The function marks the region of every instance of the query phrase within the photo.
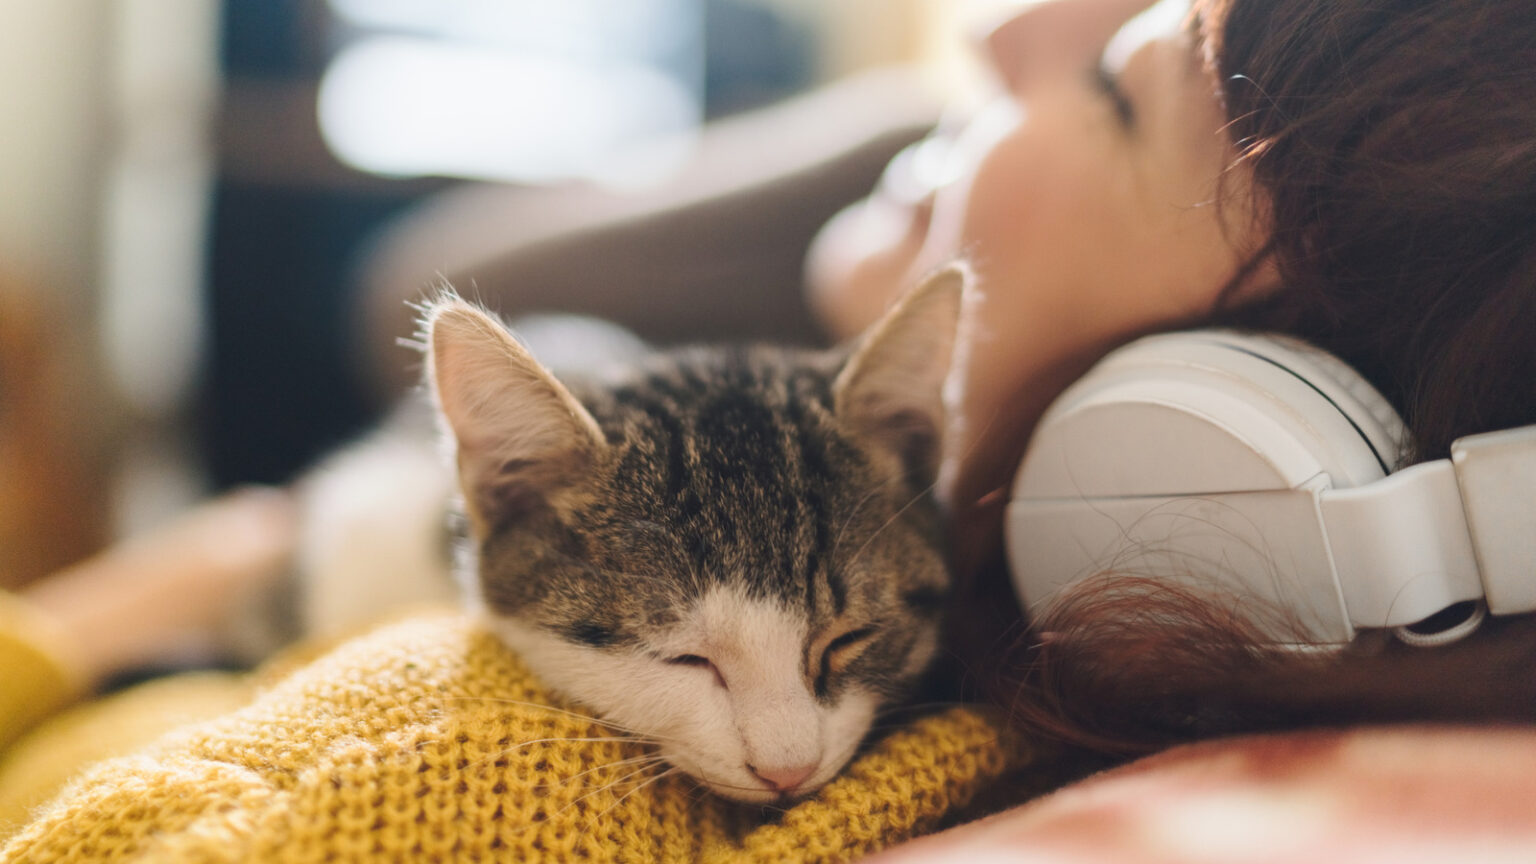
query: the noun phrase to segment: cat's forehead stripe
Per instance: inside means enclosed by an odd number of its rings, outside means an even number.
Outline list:
[[[846,611],[848,594],[846,582],[841,571],[836,568],[824,568],[825,578],[832,598],[834,615],[842,615]]]
[[[817,612],[816,589],[817,581],[816,576],[819,563],[819,556],[814,549],[807,557],[802,575],[802,581],[805,591],[805,607],[809,616],[814,618]]]
[[[537,582],[562,597],[564,622],[600,621],[605,632],[567,630],[566,637],[583,644],[628,642],[653,629],[644,622],[660,608],[677,609],[715,587],[733,587],[796,612],[813,628],[844,619],[852,608],[862,617],[893,602],[927,620],[928,597],[905,598],[908,569],[869,543],[872,533],[900,539],[905,531],[892,529],[888,483],[834,416],[829,371],[799,353],[737,351],[723,355],[675,354],[636,371],[627,381],[572,389],[600,426],[615,460],[605,482],[562,522],[579,545],[571,547],[567,564]],[[621,587],[596,573],[632,571]],[[655,528],[641,536],[633,530],[638,520]]]
[[[622,402],[644,413],[651,423],[659,427],[658,438],[666,453],[665,484],[663,494],[666,500],[678,501],[690,491],[687,482],[688,464],[686,443],[687,435],[677,416],[678,410],[675,405],[669,405],[659,399],[632,392],[619,393]],[[637,458],[639,453],[631,453]]]
[[[711,374],[702,374],[687,355],[671,365],[654,368],[634,385],[613,389],[611,401],[599,399],[590,405],[612,442],[636,441],[621,465],[620,493],[645,488],[660,497],[638,503],[656,508],[658,517],[675,520],[695,567],[707,576],[728,577],[728,559],[738,541],[752,545],[757,557],[770,556],[755,572],[734,575],[749,580],[757,591],[785,598],[786,590],[804,591],[798,600],[814,611],[818,581],[826,579],[827,529],[822,515],[828,502],[825,487],[836,480],[824,452],[831,441],[830,392],[821,375],[793,368],[772,356],[743,351],[712,360]],[[846,605],[846,587],[839,582],[826,585],[825,593],[839,613]],[[764,511],[762,518],[747,516],[754,528],[744,533],[736,517]],[[764,529],[777,530],[778,537],[764,538]]]

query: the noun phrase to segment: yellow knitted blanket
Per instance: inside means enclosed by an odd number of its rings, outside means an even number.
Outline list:
[[[410,620],[352,641],[273,684],[248,705],[217,720],[183,728],[140,753],[91,767],[7,844],[3,858],[15,862],[183,861],[216,862],[589,860],[594,861],[823,861],[852,859],[929,829],[1024,756],[1023,748],[983,711],[957,708],[922,718],[879,740],[820,793],[781,812],[733,804],[703,793],[688,779],[651,767],[644,748],[552,698],[496,639],[457,617]]]

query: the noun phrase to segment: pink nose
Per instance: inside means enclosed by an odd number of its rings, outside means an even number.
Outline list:
[[[777,766],[760,768],[750,764],[746,766],[751,773],[777,792],[787,792],[791,791],[808,779],[815,771],[818,766],[814,763],[801,765]]]

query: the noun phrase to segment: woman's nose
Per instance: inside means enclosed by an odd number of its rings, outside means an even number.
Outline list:
[[[1015,92],[1034,82],[1063,73],[1081,78],[1088,72],[1108,41],[1123,23],[1152,4],[1152,0],[1027,0],[1021,5],[1014,5],[1006,14],[984,21],[976,30],[978,51],[1008,89]]]

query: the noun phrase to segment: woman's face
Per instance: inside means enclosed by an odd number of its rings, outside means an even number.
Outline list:
[[[855,334],[922,273],[964,254],[979,278],[964,315],[953,383],[958,402],[947,437],[940,493],[961,523],[986,523],[1010,480],[1031,427],[1049,401],[1105,351],[1141,332],[1199,321],[1259,242],[1244,177],[1226,170],[1232,158],[1215,84],[1185,23],[1185,0],[1052,0],[1026,4],[981,37],[979,46],[998,88],[962,125],[947,126],[893,161],[877,191],[827,223],[808,261],[814,304],[838,336]]]

